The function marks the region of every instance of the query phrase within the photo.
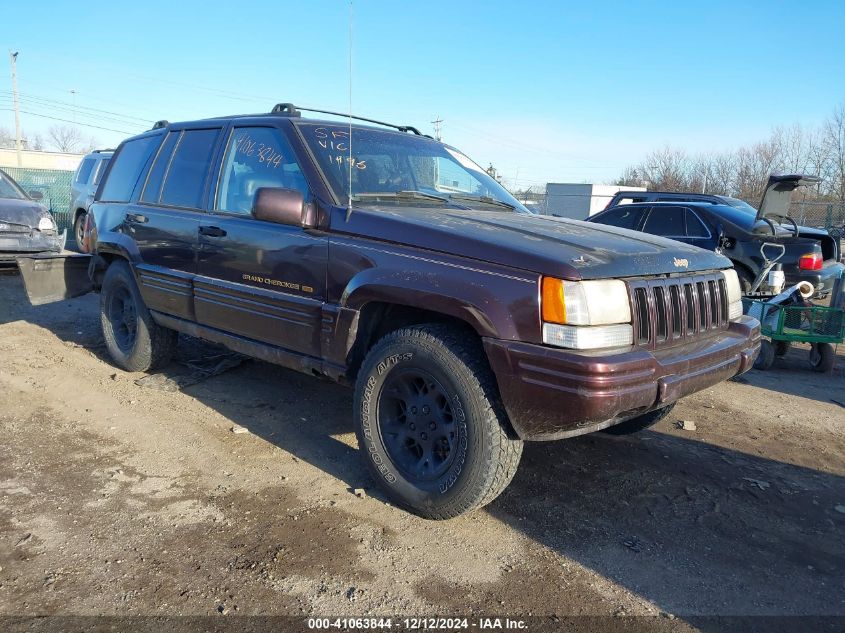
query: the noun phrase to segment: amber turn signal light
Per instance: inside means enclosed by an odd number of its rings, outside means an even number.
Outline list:
[[[564,298],[564,291],[563,282],[558,279],[550,277],[543,277],[541,287],[541,295],[542,317],[543,321],[549,323],[566,324],[566,310]]]

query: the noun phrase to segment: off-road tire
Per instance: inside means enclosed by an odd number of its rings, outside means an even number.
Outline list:
[[[108,352],[116,365],[129,372],[138,372],[154,370],[167,364],[171,359],[176,347],[177,335],[175,331],[156,325],[140,294],[128,263],[124,261],[115,261],[107,268],[103,281],[100,296],[100,313],[102,330]],[[134,307],[135,320],[134,337],[128,337],[120,334],[120,326],[113,317],[115,302],[119,299]]]
[[[512,480],[520,460],[523,444],[512,430],[500,398],[496,382],[479,341],[472,333],[446,324],[427,324],[393,331],[378,341],[368,353],[358,374],[354,398],[354,424],[361,454],[370,472],[392,502],[426,519],[448,519],[480,507],[494,500]],[[430,477],[411,475],[402,461],[403,450],[409,453],[408,443],[423,452],[422,444],[413,444],[414,439],[396,440],[395,436],[421,432],[411,430],[414,419],[420,428],[433,428],[431,442],[448,427],[454,437],[454,446],[440,465],[446,471],[438,476],[433,452]],[[426,421],[422,416],[411,417],[409,402],[421,402],[432,393],[440,394],[440,386],[444,392],[442,410],[450,410],[452,422]],[[421,385],[422,395],[413,388],[399,389],[401,381],[418,374],[433,378]],[[403,409],[406,404],[407,413],[388,425],[389,410]],[[396,446],[401,441],[405,442],[404,448]]]
[[[756,369],[765,371],[770,369],[774,363],[775,355],[775,348],[771,341],[764,339],[761,342],[760,351],[758,356],[754,363],[753,367]]]
[[[603,429],[602,432],[607,434],[619,436],[634,434],[644,430],[652,426],[667,416],[675,408],[675,402],[658,409],[654,410],[612,426]]]
[[[73,232],[77,250],[83,253],[83,245],[84,231],[87,214],[86,212],[81,212],[76,217],[74,221]]]
[[[809,361],[812,368],[818,372],[830,372],[834,369],[836,362],[836,354],[833,346],[827,343],[816,343],[812,345],[809,355]]]

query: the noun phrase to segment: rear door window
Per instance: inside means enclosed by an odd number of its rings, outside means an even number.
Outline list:
[[[185,208],[200,208],[208,177],[210,165],[217,140],[220,134],[221,128],[186,130],[182,132],[166,174],[160,197],[160,203],[164,205]]]
[[[602,223],[627,229],[636,230],[643,211],[643,207],[630,207],[626,204],[613,208],[603,213],[599,221]]]
[[[97,185],[100,181],[104,175],[110,161],[110,158],[103,158],[99,163],[96,170],[92,184]]]
[[[685,237],[684,217],[685,209],[681,207],[669,206],[656,206],[651,209],[644,226],[642,230],[647,233],[667,237]]]
[[[161,135],[155,135],[138,138],[125,142],[118,150],[113,159],[114,163],[111,167],[107,178],[103,185],[99,200],[110,202],[128,202],[148,161],[161,139]]]

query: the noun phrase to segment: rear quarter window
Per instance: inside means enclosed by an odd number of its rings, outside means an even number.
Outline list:
[[[128,202],[131,198],[140,176],[151,156],[161,139],[161,135],[138,138],[125,142],[118,150],[112,159],[113,163],[104,183],[99,200],[110,202]]]

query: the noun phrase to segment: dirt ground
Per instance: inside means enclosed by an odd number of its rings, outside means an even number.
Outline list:
[[[834,373],[822,376],[805,368],[807,348],[795,348],[769,372],[754,372],[685,399],[655,429],[623,439],[597,434],[559,442],[527,444],[516,480],[499,499],[481,511],[447,522],[427,522],[387,505],[360,463],[351,423],[350,390],[254,360],[181,390],[163,391],[134,384],[143,375],[123,373],[109,364],[99,330],[97,295],[37,308],[28,306],[17,274],[1,274],[0,289],[0,616],[71,615],[286,615],[309,616],[394,615],[651,616],[667,630],[698,628],[695,615],[845,615],[845,348]],[[217,349],[182,337],[180,360],[214,353]],[[178,362],[163,373],[177,377],[186,367]],[[681,420],[694,421],[696,430],[678,429]]]

